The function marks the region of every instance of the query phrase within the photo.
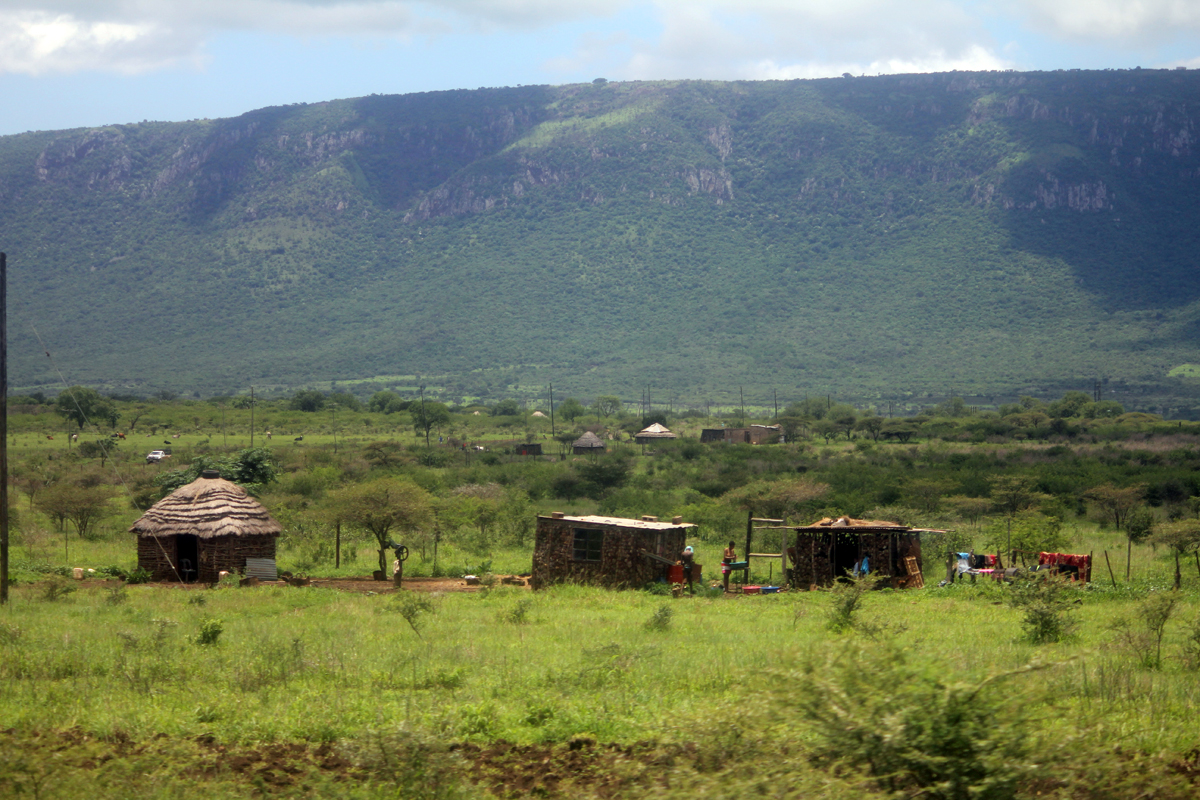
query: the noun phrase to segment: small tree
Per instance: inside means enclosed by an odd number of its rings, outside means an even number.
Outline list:
[[[76,385],[68,388],[59,394],[55,403],[55,412],[69,422],[75,422],[81,430],[88,424],[98,425],[100,421],[108,421],[114,428],[120,415],[112,401],[90,388]]]
[[[1118,487],[1110,483],[1092,488],[1083,496],[1092,501],[1100,510],[1104,517],[1113,521],[1119,531],[1127,517],[1141,502],[1146,488],[1146,484],[1137,484],[1126,487]],[[1139,529],[1132,532],[1126,526],[1127,548],[1126,581],[1130,579],[1130,571],[1132,544],[1144,537],[1148,530]]]
[[[1149,538],[1153,542],[1167,546],[1173,552],[1175,559],[1174,590],[1181,589],[1181,558],[1191,553],[1200,551],[1200,520],[1182,520],[1176,522],[1163,524]]]
[[[427,439],[432,429],[450,423],[450,413],[448,407],[439,402],[427,401],[423,403],[419,402],[411,404],[408,410],[412,416],[415,433],[423,434]]]
[[[597,396],[594,401],[592,407],[598,416],[606,418],[620,412],[623,406],[621,400],[615,396]]]
[[[295,393],[289,402],[289,409],[305,412],[316,412],[321,410],[325,406],[327,398],[322,392],[315,390],[303,390]]]
[[[558,415],[563,419],[569,422],[573,421],[586,413],[586,409],[579,401],[572,397],[568,397],[560,403],[557,409]]]
[[[392,533],[410,533],[429,523],[432,513],[432,497],[425,490],[408,480],[386,477],[338,490],[336,500],[347,523],[372,533],[378,545],[379,569],[386,574],[386,552]]]

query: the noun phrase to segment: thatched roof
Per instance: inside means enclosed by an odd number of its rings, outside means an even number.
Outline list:
[[[573,447],[578,448],[605,448],[605,444],[594,432],[588,431],[573,443]]]
[[[945,533],[939,529],[916,528],[893,521],[865,520],[846,517],[838,518],[824,518],[807,526],[799,526],[794,529],[799,532],[808,533],[826,532],[830,529],[843,530],[852,533],[873,533],[892,532],[915,533]]]
[[[149,508],[129,529],[140,536],[167,536],[179,534],[192,534],[205,539],[221,536],[278,535],[282,528],[261,503],[249,496],[241,486],[223,479],[214,471],[205,471],[201,477],[191,483],[179,488]]]
[[[634,438],[677,438],[675,434],[659,423],[655,423],[638,432]]]

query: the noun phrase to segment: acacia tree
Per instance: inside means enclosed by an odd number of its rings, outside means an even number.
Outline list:
[[[1127,540],[1126,580],[1129,581],[1132,549],[1132,544],[1140,541],[1149,533],[1149,529],[1138,526],[1131,528],[1125,524],[1128,517],[1140,504],[1146,488],[1146,484],[1137,484],[1126,487],[1117,487],[1109,482],[1085,492],[1084,497],[1092,501],[1101,511],[1104,516],[1113,521],[1117,529],[1121,530],[1124,524]]]
[[[101,421],[105,421],[115,428],[120,415],[112,401],[90,388],[76,385],[68,388],[59,394],[55,403],[55,412],[69,422],[75,422],[81,431],[88,424],[97,424]]]
[[[1164,524],[1151,536],[1151,541],[1167,546],[1172,550],[1175,560],[1174,589],[1178,591],[1181,587],[1181,558],[1190,553],[1200,551],[1200,521],[1194,520],[1182,520],[1176,522]]]
[[[557,409],[557,413],[561,418],[570,422],[583,415],[587,411],[579,401],[572,397],[568,397],[560,403]]]
[[[372,533],[378,545],[379,569],[386,575],[386,552],[392,533],[413,533],[431,521],[433,498],[429,493],[411,481],[385,476],[365,483],[344,488],[335,493],[334,501],[340,509],[341,517],[349,524]]]
[[[419,434],[424,434],[428,441],[429,432],[435,427],[439,427],[446,424],[450,421],[450,413],[448,407],[439,402],[428,401],[424,403],[418,402],[410,405],[409,411],[413,418],[414,430]]]
[[[599,416],[606,418],[620,412],[622,405],[621,400],[615,396],[597,396],[594,401],[593,408]]]

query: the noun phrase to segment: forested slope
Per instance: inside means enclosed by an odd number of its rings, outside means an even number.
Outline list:
[[[636,394],[648,384],[665,400],[730,399],[739,384],[863,400],[948,392],[1004,396],[1020,391],[1089,388],[1094,377],[1127,394],[1172,395],[1185,405],[1192,388],[1167,372],[1193,360],[1200,322],[1200,156],[1196,152],[1200,72],[1142,70],[1050,73],[961,73],[761,83],[676,82],[588,84],[370,97],[258,110],[234,119],[126,125],[0,137],[0,223],[10,271],[10,386],[55,385],[57,363],[71,383],[211,392],[379,377],[382,384],[412,385],[415,373],[452,394],[494,394],[553,381],[566,392]]]

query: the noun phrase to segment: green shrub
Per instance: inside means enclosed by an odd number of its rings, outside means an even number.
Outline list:
[[[658,631],[665,631],[670,628],[673,616],[673,609],[668,605],[661,605],[654,613],[651,617],[645,624],[648,629]]]
[[[127,575],[125,579],[128,584],[141,584],[149,582],[152,578],[152,573],[151,573],[140,566]]]
[[[826,626],[830,631],[841,632],[854,628],[857,622],[855,616],[861,605],[863,597],[875,587],[878,579],[871,575],[864,575],[838,581],[830,592],[831,599]]]
[[[814,739],[811,758],[818,765],[846,764],[866,772],[884,790],[906,797],[943,798],[947,800],[1010,800],[1020,781],[1033,769],[1026,759],[1032,750],[1020,704],[1013,701],[1011,693],[995,691],[994,684],[1007,675],[995,676],[974,685],[946,680],[944,668],[913,666],[901,650],[892,645],[869,651],[853,643],[822,663],[809,662],[798,673],[787,676],[790,689],[781,700],[785,708],[797,712],[795,721],[808,728]]]
[[[1066,579],[1036,572],[1023,574],[1012,584],[1008,600],[1010,606],[1023,612],[1022,625],[1026,637],[1033,645],[1058,642],[1070,635],[1075,623],[1067,617],[1068,612],[1074,609],[1074,602],[1077,598],[1075,585]]]
[[[220,619],[210,618],[205,618],[201,622],[198,634],[194,637],[193,642],[198,645],[203,646],[215,645],[218,641],[223,631],[223,623]]]

